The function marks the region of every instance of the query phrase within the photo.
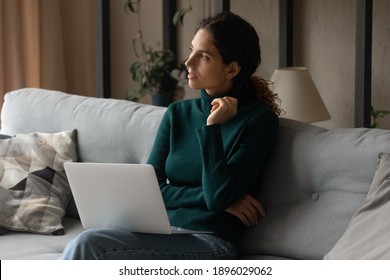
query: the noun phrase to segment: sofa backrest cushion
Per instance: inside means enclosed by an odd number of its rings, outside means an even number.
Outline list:
[[[46,132],[52,133],[76,128],[78,137],[78,151],[79,161],[102,162],[115,162],[144,163],[148,158],[156,132],[166,108],[142,104],[123,100],[86,97],[48,90],[28,88],[6,93],[1,115],[2,125],[1,134],[12,135],[17,133]]]
[[[256,227],[248,229],[243,236],[240,254],[245,255],[256,255],[260,254],[298,259],[321,259],[329,251],[342,235],[354,213],[362,205],[372,181],[375,171],[378,154],[382,152],[390,153],[390,131],[377,129],[353,128],[328,130],[286,119],[281,119],[278,135],[262,174],[261,183],[259,187],[258,199],[262,202],[267,214]]]

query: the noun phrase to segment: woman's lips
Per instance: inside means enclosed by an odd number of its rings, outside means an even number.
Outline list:
[[[188,79],[195,79],[196,77],[196,75],[190,72],[189,72],[187,76]]]

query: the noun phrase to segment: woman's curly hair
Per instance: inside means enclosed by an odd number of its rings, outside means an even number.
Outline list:
[[[271,82],[264,79],[259,76],[255,75],[250,76],[250,91],[256,99],[267,106],[274,112],[279,116],[283,110],[279,107],[281,102],[277,94],[272,91],[270,87]]]

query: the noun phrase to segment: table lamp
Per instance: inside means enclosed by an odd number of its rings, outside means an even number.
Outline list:
[[[288,67],[284,68],[279,68],[275,70],[271,78],[271,82],[273,83],[273,91],[278,94],[281,101],[281,108],[283,109],[284,113],[283,117],[304,122],[313,122],[322,121],[330,119],[330,116],[307,69],[304,67]]]

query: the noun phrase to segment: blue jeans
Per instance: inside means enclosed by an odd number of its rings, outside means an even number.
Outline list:
[[[235,259],[237,254],[237,248],[230,243],[225,241],[214,235],[210,234],[186,234],[166,235],[135,233],[117,229],[90,229],[81,233],[73,240],[68,243],[62,255],[62,259],[85,259],[108,260],[121,260],[142,259],[147,260],[156,259],[160,260],[185,259],[193,259],[197,260],[206,259],[213,259],[217,260],[224,259]]]

